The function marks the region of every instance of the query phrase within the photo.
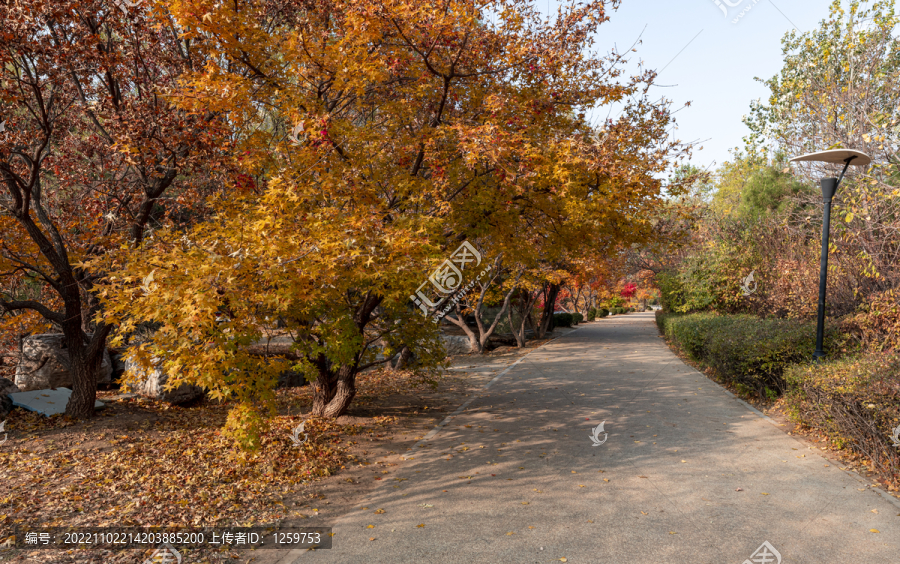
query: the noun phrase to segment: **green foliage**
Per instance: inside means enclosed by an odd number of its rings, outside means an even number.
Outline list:
[[[575,324],[576,325],[583,322],[584,320],[584,315],[580,313],[574,313],[573,315],[572,313],[574,325]]]
[[[783,374],[790,365],[809,361],[815,349],[815,323],[786,319],[762,319],[748,315],[734,315],[728,316],[709,313],[683,315],[659,313],[656,318],[659,328],[666,338],[673,341],[693,360],[713,368],[717,374],[732,383],[741,384],[755,391],[763,398],[769,393],[783,393],[786,387]],[[840,350],[844,340],[836,328],[828,327],[826,333],[826,348]]]
[[[553,315],[553,322],[555,327],[572,327],[574,320],[573,315],[568,313],[558,313]]]
[[[598,313],[599,318],[604,318],[609,316],[610,315],[610,311],[609,310],[605,308],[601,308]]]
[[[769,165],[761,167],[748,178],[740,194],[740,203],[736,211],[739,216],[749,218],[757,218],[763,215],[773,213],[783,213],[795,205],[793,198],[803,193],[811,194],[815,192],[810,186],[801,182],[789,173],[784,172],[777,164],[775,166]]]
[[[588,312],[587,321],[590,321],[588,322],[594,321],[597,317],[597,313],[598,313],[596,308],[590,308]]]

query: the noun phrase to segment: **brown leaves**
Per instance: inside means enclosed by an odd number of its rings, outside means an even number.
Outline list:
[[[2,487],[16,489],[39,480],[42,496],[0,496],[0,513],[24,523],[48,522],[65,517],[67,525],[202,525],[267,522],[300,514],[282,504],[284,488],[336,472],[344,460],[340,426],[325,421],[308,419],[306,427],[311,439],[303,448],[295,448],[289,439],[295,420],[287,417],[275,419],[271,429],[263,435],[260,455],[243,457],[217,432],[224,419],[225,405],[154,411],[139,407],[133,402],[124,402],[145,421],[152,417],[155,421],[150,429],[137,430],[134,422],[108,424],[103,418],[36,440],[40,456],[10,441],[0,456],[0,468],[15,472],[16,479],[5,482]],[[73,425],[60,417],[35,419],[17,409],[13,429],[29,423],[43,436],[40,429],[64,428]],[[123,418],[122,406],[112,402],[107,409]],[[122,435],[123,426],[136,428]]]

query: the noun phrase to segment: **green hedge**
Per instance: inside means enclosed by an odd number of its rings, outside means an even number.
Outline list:
[[[558,313],[553,315],[554,327],[570,327],[573,325],[574,321],[572,314],[566,313]]]
[[[588,312],[587,321],[590,322],[595,321],[598,313],[596,308],[590,308]]]
[[[809,362],[815,349],[815,323],[784,319],[763,319],[748,315],[738,315],[728,316],[709,313],[693,314],[670,314],[658,312],[656,318],[660,330],[666,338],[673,341],[693,360],[713,368],[719,376],[733,383],[750,389],[762,396],[785,392],[784,370],[791,364]],[[826,348],[839,350],[844,343],[838,331],[829,326],[826,332]]]
[[[610,315],[610,311],[609,310],[605,308],[601,308],[598,313],[599,318],[604,318],[609,316]]]
[[[583,314],[579,313],[574,313],[573,315],[572,313],[574,324],[577,324],[576,325],[583,322],[584,318]]]
[[[837,447],[846,447],[863,456],[873,471],[896,486],[900,486],[900,451],[891,441],[892,430],[900,424],[900,355],[880,353],[852,357],[815,364],[795,365],[784,372],[789,391],[784,396],[792,418],[802,424],[824,431]]]

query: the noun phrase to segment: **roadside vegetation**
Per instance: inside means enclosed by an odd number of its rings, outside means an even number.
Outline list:
[[[892,1],[853,2],[846,11],[835,1],[830,18],[808,34],[789,33],[784,39],[784,66],[780,74],[764,82],[772,92],[769,99],[754,103],[746,121],[752,132],[742,150],[734,150],[733,159],[709,174],[686,166],[678,174],[696,179],[689,214],[667,213],[660,220],[673,232],[672,246],[643,248],[633,259],[654,270],[664,311],[657,317],[661,332],[687,356],[747,398],[781,405],[796,421],[869,467],[894,488],[900,486],[900,450],[893,445],[892,430],[900,426],[900,381],[896,368],[900,355],[900,85],[900,38]],[[818,180],[841,173],[832,165],[791,165],[788,158],[831,148],[852,148],[870,154],[875,161],[868,168],[851,167],[835,199],[828,274],[826,360],[812,364],[818,296],[822,209]]]

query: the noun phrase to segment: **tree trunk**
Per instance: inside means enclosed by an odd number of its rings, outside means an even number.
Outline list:
[[[552,330],[551,324],[553,319],[553,315],[555,310],[555,304],[560,288],[560,284],[550,284],[547,290],[543,306],[542,316],[540,322],[537,333],[539,338],[544,338],[547,332]]]
[[[356,353],[353,363],[341,365],[336,372],[322,354],[314,361],[318,368],[318,374],[313,395],[313,404],[311,414],[318,417],[336,418],[346,413],[356,393],[355,384],[355,378],[360,370],[359,363],[365,351],[365,346]],[[365,337],[365,327],[371,321],[373,312],[383,300],[383,297],[368,293],[358,306],[353,316],[353,321],[361,337]]]
[[[482,345],[477,336],[467,325],[464,318],[461,313],[461,307],[458,302],[455,306],[455,311],[456,317],[452,317],[448,315],[444,317],[458,327],[465,333],[469,341],[469,354],[481,353],[483,352]]]
[[[356,393],[355,385],[356,367],[344,365],[339,369],[334,393],[332,398],[325,406],[322,415],[329,418],[336,418],[346,413]]]
[[[540,292],[535,292],[533,296],[527,291],[521,289],[519,299],[522,305],[521,310],[522,318],[518,327],[514,327],[512,315],[513,306],[511,304],[507,311],[510,327],[515,337],[518,348],[524,348],[526,341],[525,334],[526,324],[530,322],[531,311]]]
[[[97,384],[97,378],[102,361],[107,337],[112,327],[102,324],[96,327],[87,344],[85,342],[85,335],[82,330],[81,309],[81,299],[67,300],[65,311],[71,315],[62,325],[69,357],[69,368],[72,378],[72,394],[64,412],[67,416],[79,419],[85,419],[93,416],[95,408]]]
[[[337,391],[337,376],[329,370],[320,367],[316,381],[313,388],[313,402],[311,415],[319,417],[324,416],[328,405],[336,395]]]
[[[517,348],[524,348],[525,344],[524,333],[524,318],[520,327],[514,327],[512,313],[513,309],[511,306],[507,311],[507,315],[509,324],[512,332],[516,340]]]
[[[490,327],[485,329],[482,321],[483,297],[486,291],[487,287],[484,288],[475,311],[476,322],[479,330],[479,347],[481,352],[483,352],[486,344],[496,328],[502,316],[505,312],[510,310],[510,300],[516,288],[513,286],[506,295],[501,308]]]
[[[68,416],[83,419],[92,417],[94,412],[96,397],[96,376],[101,362],[88,362],[80,355],[73,354],[70,349],[70,364],[69,369],[72,379],[72,394],[66,407],[65,414]],[[96,360],[102,360],[99,356]]]

